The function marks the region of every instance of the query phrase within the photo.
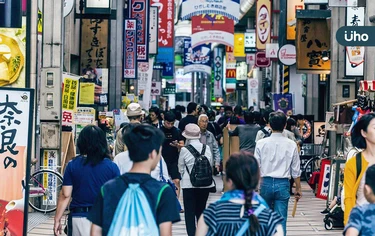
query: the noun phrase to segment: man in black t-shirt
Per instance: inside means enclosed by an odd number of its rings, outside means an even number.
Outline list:
[[[139,184],[143,192],[146,196],[159,230],[159,235],[163,236],[172,235],[172,223],[180,221],[180,216],[177,207],[176,197],[174,191],[165,183],[153,179],[150,175],[151,171],[156,167],[160,160],[164,135],[160,130],[148,125],[136,125],[128,129],[123,138],[125,143],[128,148],[130,158],[133,162],[133,166],[129,172],[121,176],[111,180],[104,184],[87,218],[92,222],[91,235],[107,235],[111,226],[112,222],[118,220],[114,218],[117,206],[119,203],[129,184]]]
[[[185,129],[185,126],[190,123],[197,124],[198,120],[198,114],[199,114],[201,109],[199,105],[196,103],[193,102],[189,103],[187,107],[187,111],[188,115],[182,119],[181,120],[178,127],[182,133]]]
[[[182,136],[181,132],[178,128],[174,127],[175,115],[171,112],[167,112],[164,117],[164,124],[161,129],[165,136],[165,140],[163,144],[162,155],[167,165],[169,175],[170,175],[172,180],[175,184],[177,188],[177,196],[179,199],[180,191],[180,184],[181,176],[178,169],[178,163],[179,153],[180,149],[184,146],[184,140]]]

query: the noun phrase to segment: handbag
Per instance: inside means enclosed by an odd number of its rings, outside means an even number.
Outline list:
[[[163,167],[162,158],[160,158],[160,162],[159,163],[160,167],[160,171],[159,176],[161,182],[165,182],[166,183],[171,187],[175,194],[176,195],[177,207],[178,212],[180,212],[182,209],[181,205],[177,197],[176,189],[177,191],[178,189],[174,183],[170,179],[166,180],[163,175]]]

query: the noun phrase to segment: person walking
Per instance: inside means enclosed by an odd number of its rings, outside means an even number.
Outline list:
[[[269,122],[273,131],[270,137],[258,141],[255,150],[255,155],[260,167],[260,172],[262,179],[260,189],[260,194],[274,211],[280,214],[284,219],[282,225],[286,235],[286,225],[288,213],[288,204],[290,196],[289,190],[290,186],[289,179],[294,178],[296,185],[296,191],[295,198],[299,200],[302,196],[300,178],[300,160],[296,143],[282,135],[283,130],[286,125],[286,115],[282,112],[272,112],[269,117]]]
[[[254,153],[256,143],[255,142],[256,136],[260,128],[257,124],[254,124],[254,118],[253,113],[249,112],[245,112],[245,119],[246,125],[241,125],[237,126],[234,130],[231,130],[231,127],[229,123],[227,126],[229,135],[232,136],[238,136],[239,138],[240,146],[240,150],[248,151],[249,152]]]
[[[163,123],[161,118],[160,117],[160,112],[159,108],[155,107],[151,107],[149,110],[149,124],[157,128],[161,128]]]
[[[112,235],[120,235],[119,231],[125,233],[127,230],[128,235],[138,235],[138,232],[144,231],[157,230],[154,235],[168,236],[172,235],[172,223],[180,221],[180,217],[177,208],[177,203],[175,194],[171,187],[166,183],[156,180],[150,176],[151,171],[156,167],[160,160],[164,136],[162,132],[158,129],[149,125],[137,125],[128,129],[124,138],[125,143],[128,148],[130,158],[133,162],[133,166],[129,172],[104,184],[89,214],[88,218],[92,223],[91,232],[91,236]],[[117,233],[110,233],[113,231]]]
[[[363,150],[358,156],[352,157],[348,159],[345,165],[344,176],[344,203],[345,207],[344,216],[344,221],[345,225],[348,222],[349,216],[354,206],[361,206],[368,203],[366,199],[363,191],[365,183],[365,173],[368,167],[369,166],[375,164],[375,114],[373,113],[363,115],[360,119],[355,125],[351,134],[352,144],[355,147]]]
[[[198,224],[196,236],[212,236],[216,235],[235,236],[241,229],[245,229],[242,235],[269,236],[284,236],[282,225],[283,218],[278,214],[269,209],[264,200],[255,191],[258,185],[260,176],[258,164],[253,155],[248,152],[243,151],[232,154],[226,163],[226,167],[224,180],[227,187],[228,191],[224,193],[220,200],[209,205],[200,218]],[[247,222],[251,225],[246,227]]]
[[[186,139],[186,146],[181,149],[178,162],[179,170],[182,176],[181,185],[183,193],[183,200],[185,212],[185,223],[188,236],[194,236],[196,229],[196,223],[206,206],[210,190],[215,186],[212,180],[212,170],[213,161],[210,147],[202,144],[199,140],[201,135],[199,126],[195,124],[188,124],[185,130],[182,134]],[[196,187],[199,185],[195,181],[197,178],[192,179],[193,168],[196,174],[197,173],[201,174],[202,171],[208,175],[198,176],[206,180],[211,178],[211,181],[205,186]],[[208,161],[204,167],[201,166],[197,166],[197,159]],[[206,158],[198,157],[196,153],[200,154]]]
[[[197,119],[198,115],[200,112],[200,106],[196,103],[192,102],[190,103],[189,103],[187,107],[187,111],[188,115],[180,120],[178,128],[179,128],[182,133],[185,129],[185,126],[189,124],[197,124]]]
[[[110,155],[105,134],[103,130],[96,126],[88,125],[81,131],[77,141],[77,146],[81,154],[69,162],[64,173],[63,184],[58,201],[54,222],[54,231],[55,235],[61,234],[62,230],[61,220],[64,212],[69,204],[70,212],[68,218],[68,236],[89,236],[91,224],[86,218],[95,201],[97,195],[99,194],[101,186],[108,181],[120,175],[119,168],[109,158]]]

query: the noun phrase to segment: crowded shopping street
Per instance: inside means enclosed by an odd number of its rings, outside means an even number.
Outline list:
[[[375,0],[0,0],[0,236],[41,236],[45,235],[90,236],[300,236],[314,235],[375,236]]]

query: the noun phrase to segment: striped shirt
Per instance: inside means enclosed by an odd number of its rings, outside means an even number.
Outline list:
[[[241,218],[241,209],[243,205],[227,201],[223,202],[217,202],[210,204],[204,212],[204,221],[208,227],[208,231],[207,236],[222,235],[229,236],[233,236],[237,233],[248,218],[246,212],[243,218]],[[271,236],[275,235],[277,226],[281,224],[283,219],[280,215],[276,213],[269,209],[265,209],[257,216],[260,226],[255,236]],[[250,236],[250,231],[248,231],[243,235]],[[258,205],[254,205],[253,207],[254,211]]]

